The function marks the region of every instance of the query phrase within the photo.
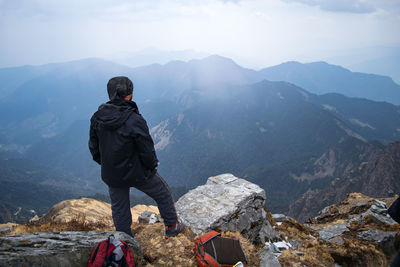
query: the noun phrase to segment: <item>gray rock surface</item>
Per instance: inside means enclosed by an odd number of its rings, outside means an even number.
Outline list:
[[[387,213],[383,215],[381,211],[377,212],[376,211],[373,207],[374,205],[360,216],[362,217],[360,218],[361,222],[365,221],[366,218],[377,224],[384,225],[392,225],[397,224]]]
[[[281,267],[281,265],[278,260],[277,258],[267,245],[261,251],[260,249],[259,255],[258,253],[260,260],[260,267]]]
[[[344,244],[344,239],[342,237],[338,236],[334,237],[328,240],[330,242],[336,243],[339,244]]]
[[[280,222],[285,222],[290,221],[290,217],[284,214],[272,214],[272,216],[277,223]]]
[[[396,232],[386,232],[381,230],[375,229],[371,230],[369,230],[360,232],[357,236],[358,238],[359,239],[372,242],[378,245],[382,248],[384,252],[390,255],[396,251],[396,241],[398,237]]]
[[[138,222],[140,223],[149,224],[153,224],[157,222],[161,222],[161,220],[159,216],[156,213],[148,211],[144,211],[138,218]]]
[[[254,242],[263,242],[270,240],[279,239],[279,236],[273,228],[268,220],[266,213],[264,209],[266,196],[265,191],[258,186],[243,179],[238,178],[230,174],[223,174],[218,176],[210,177],[205,185],[200,186],[190,191],[179,199],[175,205],[180,220],[192,230],[196,234],[204,233],[210,230],[223,231],[237,231]]]
[[[323,229],[319,231],[319,239],[321,240],[333,242],[338,243],[342,243],[343,240],[339,237],[340,238],[336,238],[341,234],[349,230],[346,226],[345,224],[337,224],[339,225],[334,225],[330,227]]]
[[[320,211],[316,217],[312,218],[312,221],[328,221],[329,219],[334,217],[336,212],[337,212],[337,207],[336,207],[332,205],[324,208]]]
[[[87,266],[88,261],[92,251],[98,243],[107,238],[110,234],[114,234],[115,238],[127,242],[134,254],[138,255],[142,255],[140,245],[135,239],[124,233],[120,232],[113,232],[92,231],[88,232],[52,232],[17,235],[8,236],[0,238],[0,266],[51,266],[70,267]]]
[[[304,246],[304,244],[296,240],[292,239],[288,240],[288,241],[291,245],[293,249],[296,249],[300,247]]]
[[[387,207],[385,203],[379,200],[374,200],[374,202],[369,209],[365,212],[361,214],[360,222],[363,223],[365,220],[367,218],[373,222],[377,224],[384,225],[393,225],[397,223],[388,215],[387,211]]]

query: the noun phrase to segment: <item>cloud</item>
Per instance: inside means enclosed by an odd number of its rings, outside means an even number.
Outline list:
[[[122,51],[138,51],[152,46],[162,50],[182,50],[189,49],[214,54],[219,54],[234,58],[238,56],[249,61],[255,62],[261,67],[295,59],[302,55],[325,55],[326,50],[355,48],[365,46],[400,43],[400,38],[397,33],[400,23],[400,0],[267,0],[111,0],[12,0],[0,0],[0,66],[49,63],[87,57],[102,57]]]
[[[286,2],[296,2],[312,6],[317,6],[321,9],[326,11],[337,12],[363,13],[372,13],[376,11],[376,8],[371,2],[363,0],[283,0]]]

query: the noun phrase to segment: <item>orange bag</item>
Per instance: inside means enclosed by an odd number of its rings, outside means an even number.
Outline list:
[[[238,262],[242,262],[244,267],[246,267],[247,261],[239,240],[233,237],[222,237],[221,234],[215,231],[212,231],[200,237],[197,237],[195,241],[195,250],[197,263],[199,267],[230,267],[235,266]]]

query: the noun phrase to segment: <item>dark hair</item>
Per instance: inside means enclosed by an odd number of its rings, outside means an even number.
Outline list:
[[[118,76],[110,79],[107,85],[107,89],[109,97],[110,100],[123,99],[127,96],[133,93],[133,84],[131,80],[127,77],[123,76]]]

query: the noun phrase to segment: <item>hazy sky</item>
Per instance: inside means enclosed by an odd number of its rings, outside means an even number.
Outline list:
[[[197,51],[228,56],[251,65],[265,66],[295,59],[315,59],[328,55],[331,51],[357,49],[371,46],[400,44],[400,0],[226,0],[97,0],[0,0],[0,67],[63,61],[89,57],[105,57],[121,51],[137,51],[150,47],[166,50],[179,50],[192,49]]]

